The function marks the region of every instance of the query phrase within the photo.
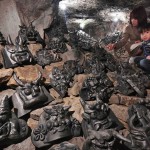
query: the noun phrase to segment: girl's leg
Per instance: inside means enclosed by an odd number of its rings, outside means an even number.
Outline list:
[[[150,73],[150,60],[146,59],[144,59],[140,61],[140,65],[143,70],[148,73]]]
[[[141,67],[140,62],[142,60],[146,58],[142,56],[137,56],[135,57],[134,58],[134,63],[137,64],[138,67]]]

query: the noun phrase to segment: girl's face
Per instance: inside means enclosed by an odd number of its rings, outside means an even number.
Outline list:
[[[143,41],[147,41],[150,40],[150,30],[149,30],[147,31],[146,31],[142,33],[141,34],[141,38]]]
[[[138,25],[138,20],[133,18],[131,20],[132,26],[137,27]]]

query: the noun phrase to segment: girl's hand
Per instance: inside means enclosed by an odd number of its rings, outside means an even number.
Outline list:
[[[136,43],[140,43],[142,41],[138,40],[136,41],[134,42]]]
[[[148,59],[149,59],[150,61],[150,55],[145,58]]]
[[[109,43],[111,44],[109,44],[105,47],[109,50],[113,50],[115,48],[115,44]]]

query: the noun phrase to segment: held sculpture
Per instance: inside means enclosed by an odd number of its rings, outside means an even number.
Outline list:
[[[5,145],[9,144],[8,145],[12,143],[21,141],[22,140],[27,137],[28,132],[28,128],[27,124],[24,120],[20,119],[19,120],[13,112],[12,113],[10,108],[8,96],[5,96],[0,102],[0,145],[3,146],[1,145]]]
[[[41,85],[40,82],[42,75],[43,74],[39,73],[39,77],[35,80],[29,83],[23,83],[14,73],[14,77],[15,81],[19,84],[19,87],[16,88],[16,92],[13,94],[12,99],[14,107],[17,111],[18,118],[28,113],[32,110],[36,108],[40,107],[49,103],[52,101],[53,101],[53,99],[49,93],[44,86]]]
[[[72,117],[72,113],[74,112],[69,112],[69,106],[66,106],[64,107],[60,105],[56,105],[58,106],[54,106],[50,109],[44,109],[44,112],[41,114],[37,128],[33,129],[31,136],[32,141],[35,146],[39,148],[47,146],[51,146],[61,140],[62,141],[63,141],[74,136],[80,136],[81,130],[81,126],[79,122],[74,118]]]

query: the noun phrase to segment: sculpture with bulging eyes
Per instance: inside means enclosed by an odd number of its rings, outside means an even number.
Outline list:
[[[21,37],[20,36],[18,43],[17,41],[15,46],[11,40],[10,35],[7,39],[7,44],[2,52],[2,54],[4,62],[4,66],[7,70],[7,68],[12,68],[23,65],[31,63],[32,59],[32,56],[29,50],[28,49],[27,45],[23,44]]]
[[[5,96],[1,99],[0,104],[0,146],[1,146],[13,143],[14,142],[19,142],[26,137],[28,133],[28,129],[27,125],[25,121],[21,119],[18,119],[13,112],[12,113],[10,108],[8,96]]]
[[[82,123],[83,133],[86,138],[89,134],[88,132],[89,128],[91,130],[99,131],[101,129],[107,129],[114,128],[118,130],[122,129],[123,127],[122,125],[114,114],[109,108],[108,104],[104,103],[100,100],[98,98],[98,94],[97,97],[96,102],[94,102],[91,104],[82,99],[80,99],[81,104],[84,110],[84,113],[82,114],[83,118]]]
[[[19,84],[19,86],[16,90],[16,91],[12,97],[13,105],[14,103],[14,108],[16,108],[17,109],[18,117],[20,117],[26,114],[32,110],[36,108],[47,104],[53,100],[53,99],[49,93],[44,86],[41,85],[40,82],[42,76],[41,73],[39,73],[39,77],[35,80],[29,83],[25,83],[25,85],[14,73],[14,77],[15,81]]]

